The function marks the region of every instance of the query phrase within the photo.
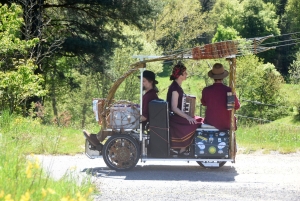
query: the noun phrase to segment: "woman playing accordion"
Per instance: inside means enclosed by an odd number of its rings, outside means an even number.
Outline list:
[[[169,126],[170,136],[171,148],[175,149],[179,149],[179,155],[185,156],[186,148],[191,145],[194,137],[194,134],[199,125],[203,122],[203,118],[199,117],[193,117],[189,115],[182,111],[182,102],[184,95],[183,89],[181,87],[182,81],[186,80],[187,76],[186,67],[181,63],[177,63],[173,68],[172,74],[169,79],[174,81],[172,83],[169,87],[167,95],[167,101],[169,105],[169,110],[175,114],[170,116]]]

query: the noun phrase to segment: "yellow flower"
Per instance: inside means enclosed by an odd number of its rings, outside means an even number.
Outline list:
[[[28,190],[25,194],[26,195],[22,195],[20,201],[29,201],[30,199],[30,194]]]
[[[70,199],[70,197],[68,196],[61,198],[61,201],[69,201]]]
[[[9,195],[6,195],[4,199],[6,200],[4,201],[15,201],[11,198],[11,194],[7,194]]]
[[[2,189],[0,193],[0,198],[4,197],[4,191]]]
[[[42,196],[45,197],[46,197],[47,193],[47,189],[46,191],[43,187],[42,189]]]
[[[34,164],[34,166],[37,170],[38,169],[40,168],[39,161],[37,159]]]
[[[56,193],[53,189],[49,188],[47,188],[47,191],[51,194],[55,194]]]
[[[93,192],[93,190],[94,190],[91,186],[88,191],[89,194]]]
[[[77,197],[81,197],[81,193],[79,192],[77,192],[76,195]]]
[[[31,178],[32,174],[32,170],[33,166],[31,162],[29,161],[27,166],[26,169],[26,174],[27,178]]]

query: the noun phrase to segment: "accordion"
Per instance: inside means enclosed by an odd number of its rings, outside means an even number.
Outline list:
[[[183,94],[182,103],[182,105],[181,110],[185,113],[192,117],[196,116],[195,115],[196,98],[196,96]]]

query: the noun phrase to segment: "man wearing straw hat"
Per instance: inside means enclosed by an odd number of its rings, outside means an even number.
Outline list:
[[[223,84],[223,79],[227,77],[229,73],[224,68],[221,63],[214,64],[212,70],[208,71],[208,76],[214,80],[214,84],[210,86],[204,88],[202,92],[202,97],[201,101],[202,105],[206,106],[206,109],[204,123],[211,125],[221,130],[230,130],[231,111],[227,109],[227,92],[231,92],[231,88]],[[235,110],[237,110],[241,107],[239,101],[234,94],[235,101],[234,106]],[[236,124],[235,127],[236,130]]]

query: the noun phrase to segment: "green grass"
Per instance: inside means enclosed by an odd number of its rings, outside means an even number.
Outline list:
[[[2,134],[6,139],[13,140],[17,144],[22,144],[27,146],[22,150],[26,154],[34,153],[32,154],[74,154],[79,153],[84,151],[84,140],[83,135],[81,130],[68,127],[60,127],[53,125],[44,125],[40,123],[40,121],[29,118],[17,117],[11,117],[9,121],[5,123],[5,127],[2,128]],[[95,127],[94,131],[99,131],[99,127],[95,121]],[[97,126],[98,130],[95,130]]]
[[[247,126],[240,126],[236,132],[237,140],[239,146],[244,148],[246,153],[259,150],[263,150],[267,153],[271,151],[278,151],[281,153],[290,153],[300,151],[300,122],[295,121],[293,117],[291,116],[284,118],[267,124]]]
[[[283,84],[281,89],[281,93],[283,93],[286,97],[288,101],[288,102],[293,104],[295,103],[299,103],[300,91],[300,85],[298,84],[299,85],[287,84]]]
[[[14,117],[9,115],[5,111],[1,113],[0,122],[0,174],[0,200],[76,200],[91,200],[91,194],[95,188],[91,182],[89,177],[81,181],[75,175],[72,171],[67,172],[63,178],[57,181],[51,178],[43,171],[37,158],[33,154],[29,155],[29,153],[45,154],[60,153],[77,153],[80,151],[84,141],[81,135],[75,130],[68,128],[59,128],[51,126],[46,126],[42,125],[37,121],[32,120],[28,118]]]

